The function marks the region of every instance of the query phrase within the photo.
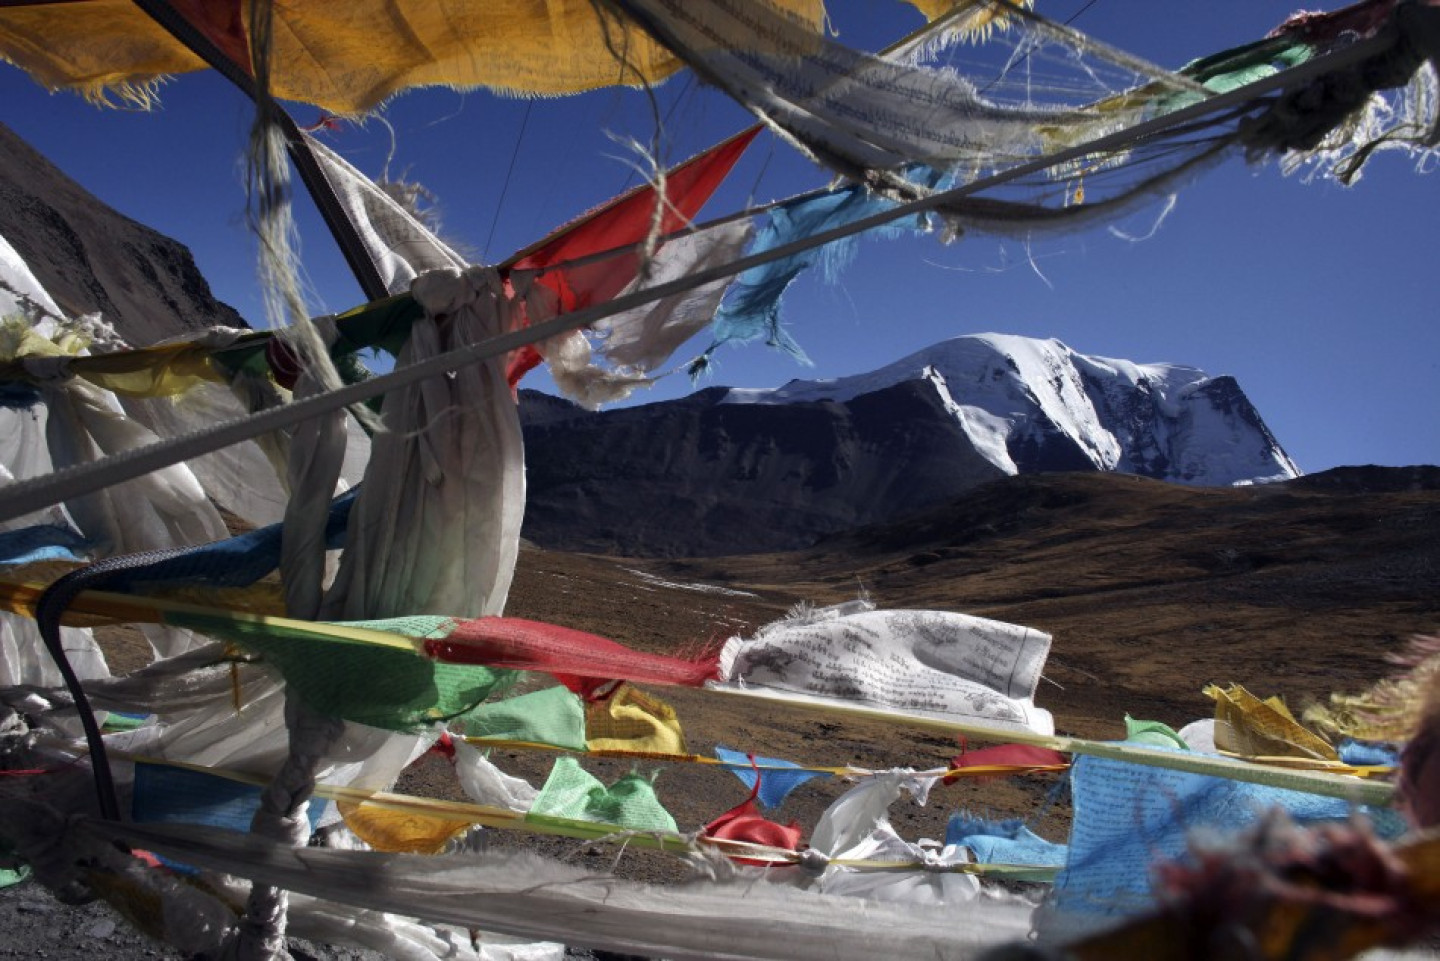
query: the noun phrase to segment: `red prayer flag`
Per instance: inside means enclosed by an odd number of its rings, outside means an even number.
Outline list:
[[[655,186],[648,184],[631,190],[578,218],[500,266],[502,271],[551,269],[540,274],[534,281],[554,294],[557,313],[568,313],[613,299],[636,279],[640,264],[640,253],[628,251],[581,265],[563,266],[568,262],[612,249],[630,247],[643,241],[650,230],[657,200]],[[666,205],[661,215],[660,234],[673,232],[695,217],[757,134],[757,126],[712,147],[667,172],[665,180]],[[534,348],[528,346],[512,352],[507,363],[507,378],[512,387],[542,360]]]
[[[803,832],[794,820],[788,826],[769,820],[759,813],[756,803],[763,777],[752,753],[749,758],[757,776],[747,800],[713,820],[702,829],[701,836],[724,840],[739,841],[792,851],[799,849]],[[739,863],[768,866],[790,862],[736,857]]]
[[[707,824],[701,832],[702,836],[725,840],[747,842],[791,851],[798,850],[803,832],[794,821],[787,826],[767,819],[759,813],[753,794],[749,799]],[[752,858],[735,858],[741,863],[765,866],[791,862]]]
[[[448,636],[424,641],[427,656],[446,663],[472,664],[549,673],[570,689],[591,699],[610,690],[611,681],[622,680],[676,686],[698,687],[719,676],[718,652],[707,652],[692,660],[638,652],[604,637],[551,624],[509,617],[484,617],[458,622]]]
[[[1003,744],[974,751],[966,750],[951,760],[951,767],[957,769],[972,767],[1010,767],[1024,769],[1067,765],[1069,761],[1066,755],[1049,749],[1021,744]],[[954,776],[944,779],[944,783],[954,783]]]
[[[240,0],[169,0],[172,8],[237,66],[247,74],[253,75],[249,42],[244,24],[245,18]]]

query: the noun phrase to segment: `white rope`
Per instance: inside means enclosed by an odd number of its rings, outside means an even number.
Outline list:
[[[1386,32],[1236,89],[1131,127],[1020,165],[960,187],[904,203],[875,215],[669,282],[644,289],[516,331],[299,402],[100,460],[13,484],[0,491],[0,521],[8,520],[276,430],[284,429],[313,416],[357,404],[387,392],[589,324],[604,317],[650,303],[919,213],[939,209],[954,201],[1088,155],[1124,148],[1174,128],[1358,63],[1385,50],[1395,42],[1394,34]]]
[[[262,793],[260,805],[252,820],[250,833],[293,847],[304,847],[310,835],[310,827],[306,814],[309,800],[315,788],[316,774],[325,762],[327,753],[344,733],[345,725],[341,720],[323,715],[305,705],[291,689],[287,689],[285,711],[290,747],[288,756],[274,779]],[[285,946],[288,899],[287,891],[281,887],[257,882],[252,887],[239,928],[235,952],[235,961],[268,961],[290,958]]]

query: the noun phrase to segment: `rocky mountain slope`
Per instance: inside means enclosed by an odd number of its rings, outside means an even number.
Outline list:
[[[98,312],[132,344],[140,346],[182,333],[217,326],[247,327],[235,310],[215,300],[186,247],[110,209],[59,170],[5,126],[0,123],[0,237],[6,238],[65,314],[78,315]]]
[[[773,390],[707,389],[684,399],[594,414],[534,393],[524,397],[529,495],[526,536],[546,547],[640,555],[697,556],[799,548],[854,526],[893,520],[1003,476],[1058,471],[1107,471],[1195,485],[1221,486],[1289,479],[1300,474],[1235,381],[1178,365],[1136,363],[1081,355],[1058,341],[987,333],[951,339],[870,373],[827,381],[797,381]]]

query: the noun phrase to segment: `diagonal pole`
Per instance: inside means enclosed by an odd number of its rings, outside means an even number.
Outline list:
[[[287,112],[275,104],[278,124],[285,139],[290,158],[368,301],[383,299],[388,293],[377,267],[311,151],[306,137]],[[254,102],[259,97],[254,78],[176,10],[168,0],[134,0],[135,4],[177,39],[230,81]]]

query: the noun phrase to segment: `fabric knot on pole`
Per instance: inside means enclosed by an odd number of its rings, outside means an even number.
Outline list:
[[[802,869],[817,876],[826,871],[830,863],[830,858],[822,852],[811,847],[798,853],[796,864]]]

